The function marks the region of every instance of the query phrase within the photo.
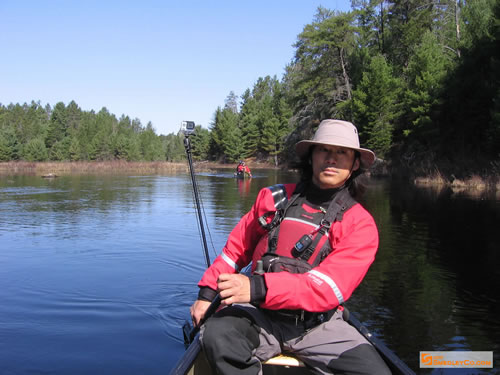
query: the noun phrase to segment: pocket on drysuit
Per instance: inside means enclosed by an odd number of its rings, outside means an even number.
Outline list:
[[[305,261],[300,259],[277,255],[273,253],[267,253],[262,256],[263,268],[264,272],[287,272],[299,274],[306,273],[312,269],[311,265]]]

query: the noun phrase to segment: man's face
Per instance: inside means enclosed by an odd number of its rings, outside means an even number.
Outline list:
[[[313,148],[312,157],[313,181],[320,189],[328,189],[341,187],[350,176],[352,172],[359,168],[359,159],[355,159],[355,151],[351,149],[339,146],[323,145],[318,145]]]

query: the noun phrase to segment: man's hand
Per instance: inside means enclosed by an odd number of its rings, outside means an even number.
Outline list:
[[[211,302],[202,300],[196,300],[190,309],[190,312],[192,320],[194,326],[199,326],[201,320],[203,319],[208,308],[211,304]]]
[[[225,306],[230,305],[234,303],[246,303],[250,302],[250,280],[247,276],[240,274],[220,274],[218,278],[218,290],[221,297],[221,305]]]

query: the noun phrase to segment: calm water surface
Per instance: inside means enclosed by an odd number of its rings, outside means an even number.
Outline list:
[[[196,284],[205,268],[189,175],[182,174],[166,176],[69,176],[48,180],[32,176],[0,177],[0,374],[166,374],[184,351],[181,327],[197,294]],[[347,304],[359,318],[418,373],[429,373],[418,369],[419,351],[462,350],[494,351],[495,362],[499,368],[500,338],[500,264],[498,233],[500,226],[500,200],[493,196],[471,198],[466,195],[418,189],[388,181],[372,180],[364,203],[376,219],[380,231],[381,243],[377,258],[364,281]],[[197,174],[207,226],[211,260],[219,252],[233,226],[251,206],[259,189],[280,182],[295,181],[296,176],[274,171],[257,171],[255,178],[247,181],[234,180],[230,171]],[[431,374],[465,374],[470,372],[435,370]]]

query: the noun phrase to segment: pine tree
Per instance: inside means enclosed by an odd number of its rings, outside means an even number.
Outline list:
[[[17,160],[20,158],[20,154],[19,150],[20,146],[16,136],[16,132],[12,128],[5,126],[0,127],[0,160],[4,161]]]
[[[130,140],[124,134],[120,134],[115,138],[114,147],[113,145],[114,151],[114,158],[118,160],[128,160],[130,147],[129,146]]]
[[[211,158],[216,160],[223,155],[223,132],[220,124],[222,116],[222,110],[219,106],[215,112],[213,116],[213,120],[211,124],[210,131],[210,136],[209,151]]]
[[[223,108],[231,110],[234,113],[238,113],[238,104],[237,102],[238,98],[233,91],[230,91],[230,92],[228,96],[225,100],[225,107]]]
[[[184,145],[183,140],[184,142],[184,136],[180,132],[176,135],[172,134],[168,134],[167,136],[160,136],[162,141],[165,152],[165,157],[167,161],[174,162],[184,161],[186,158]]]
[[[39,138],[36,138],[31,140],[23,147],[22,154],[23,159],[30,161],[46,161],[48,157],[47,149],[43,140]]]
[[[26,142],[31,139],[38,138],[44,139],[47,133],[49,125],[49,117],[44,108],[40,104],[40,102],[32,101],[30,105],[23,105],[24,115],[22,121],[22,130],[18,129],[23,132],[23,138]]]
[[[81,160],[81,149],[80,144],[77,138],[73,137],[72,139],[71,137],[71,143],[68,151],[69,153],[69,157],[71,161],[77,161]]]
[[[243,151],[243,144],[241,131],[238,126],[238,114],[233,112],[231,108],[225,108],[222,112],[220,117],[218,129],[221,136],[222,145],[222,149],[225,157],[231,162],[241,159],[241,155]]]
[[[412,51],[415,46],[420,45],[422,37],[426,31],[432,31],[433,23],[433,9],[434,3],[427,0],[387,0],[389,10],[388,15],[388,28],[387,49],[388,59],[390,63],[401,71],[408,66],[409,61]]]
[[[91,160],[96,160],[101,161],[112,160],[113,156],[109,134],[105,129],[101,129],[93,138],[89,152]]]
[[[408,81],[408,88],[405,94],[405,101],[408,121],[403,129],[405,135],[410,135],[416,141],[427,143],[427,141],[437,140],[438,136],[437,132],[439,128],[435,122],[439,116],[438,112],[441,104],[441,92],[449,63],[436,37],[432,32],[428,31],[423,35],[422,42],[419,46],[415,48],[415,53],[411,56],[406,74]]]
[[[269,155],[273,157],[275,166],[278,166],[278,156],[282,149],[286,129],[282,127],[278,119],[274,117],[271,117],[264,122],[262,134],[262,145],[263,149],[269,153]]]
[[[58,161],[69,160],[70,158],[70,154],[69,149],[71,145],[71,137],[67,136],[69,137],[64,137],[62,140],[58,141],[50,148],[49,155],[50,160]]]
[[[395,121],[398,117],[398,103],[401,92],[400,81],[393,76],[392,71],[385,58],[381,55],[378,55],[373,58],[358,87],[354,92],[353,97],[353,104],[354,120],[359,130],[361,143],[374,150],[379,158],[385,158],[389,151],[392,145],[392,135]]]
[[[193,160],[207,160],[209,155],[209,150],[210,134],[208,130],[204,128],[203,129],[200,125],[196,125],[194,134],[190,137],[191,141]]]
[[[285,153],[292,155],[293,146],[296,141],[311,136],[313,127],[325,118],[335,118],[342,117],[346,104],[351,101],[353,86],[353,78],[360,79],[363,68],[359,68],[357,78],[353,72],[354,63],[358,63],[356,54],[359,44],[357,39],[358,33],[355,23],[355,12],[336,12],[319,7],[312,23],[305,26],[297,41],[294,61],[286,68],[286,72],[282,82],[286,95],[286,102],[290,105],[293,115],[288,123],[293,132],[286,139],[287,144]]]
[[[52,112],[45,142],[47,148],[51,148],[56,142],[60,141],[67,135],[68,123],[67,115],[66,110],[64,103],[61,102],[57,103]]]
[[[161,141],[155,133],[153,126],[151,122],[149,122],[146,127],[146,128],[140,135],[141,150],[143,155],[144,160],[148,161],[152,161],[165,160],[165,153],[163,149],[163,146]]]
[[[141,154],[139,138],[138,134],[134,134],[128,138],[127,160],[128,161],[139,161],[141,158]]]
[[[243,145],[242,158],[247,158],[256,154],[258,147],[260,136],[258,125],[258,109],[256,100],[252,97],[249,89],[247,89],[242,97],[243,101],[242,101],[240,117],[240,129],[241,129]]]
[[[1,132],[0,134],[0,161],[10,161],[12,158],[13,152],[12,148],[5,137]]]

